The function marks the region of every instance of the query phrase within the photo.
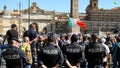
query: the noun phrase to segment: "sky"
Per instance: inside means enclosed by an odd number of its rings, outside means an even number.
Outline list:
[[[55,10],[57,12],[70,12],[70,0],[30,0],[31,4],[33,3],[31,2],[37,2],[37,4],[39,7],[41,9],[50,11]],[[22,3],[21,8],[22,9],[27,9],[28,7],[28,0],[4,0],[0,0],[0,10],[3,10],[3,6],[6,5],[7,6],[7,10],[10,11],[12,11],[14,9],[19,9],[19,2],[21,1],[21,5]],[[99,0],[98,4],[99,6],[99,8],[110,9],[117,7],[120,7],[120,0]],[[89,5],[89,0],[79,0],[79,11],[80,13],[84,13],[87,11],[85,11],[87,6]],[[117,3],[114,3],[115,2]]]

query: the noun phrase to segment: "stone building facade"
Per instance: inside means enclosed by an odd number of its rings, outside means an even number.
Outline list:
[[[0,11],[0,34],[5,34],[7,30],[9,30],[11,28],[11,24],[15,24],[19,25],[19,22],[20,12],[13,12],[7,11],[7,7],[5,6],[4,5],[4,10],[2,11]],[[19,26],[18,25],[18,27],[19,27]]]
[[[3,11],[0,11],[0,24],[1,22],[0,27],[0,31],[1,29],[0,33],[5,34],[5,33],[9,28],[10,30],[10,25],[13,24],[13,23],[18,25],[18,29],[19,33],[21,33],[28,29],[30,24],[33,23],[37,24],[36,25],[36,27],[39,27],[35,30],[39,33],[42,32],[46,33],[51,32],[55,32],[55,31],[54,27],[55,29],[54,23],[55,19],[54,21],[55,13],[55,11],[45,11],[41,9],[38,7],[36,2],[33,2],[31,6],[27,9],[19,11],[20,10],[8,11],[7,12],[6,6],[5,6]],[[29,11],[30,9],[30,13],[29,15]]]
[[[120,7],[114,8],[109,10],[107,9],[99,9],[98,4],[98,0],[90,0],[90,3],[86,9],[86,15],[87,13],[86,19],[85,19],[88,26],[86,30],[85,29],[86,32],[95,33],[99,33],[99,31],[106,32],[112,32],[112,28],[113,29],[120,26]]]
[[[55,11],[45,11],[41,9],[38,7],[36,2],[33,2],[31,7],[22,11],[22,25],[25,29],[26,25],[28,29],[28,25],[32,23],[35,23],[37,26],[38,27],[37,32],[43,32],[47,33],[50,32],[54,32],[55,31],[54,28],[54,21]],[[29,11],[30,9],[30,13],[29,15]]]
[[[9,28],[10,30],[10,25],[14,23],[18,25],[18,31],[21,33],[26,30],[28,29],[29,24],[34,23],[35,23],[38,28],[38,29],[35,30],[38,32],[42,32],[47,33],[51,32],[58,33],[70,33],[71,31],[71,30],[68,24],[67,18],[67,14],[71,15],[73,11],[69,12],[71,13],[60,12],[50,11],[46,11],[42,9],[39,8],[39,6],[37,6],[37,3],[33,2],[31,6],[27,9],[22,10],[20,11],[16,10],[12,11],[7,11],[7,7],[5,5],[4,8],[1,12],[0,10],[0,33],[5,34],[5,33]],[[87,26],[87,28],[85,29],[77,28],[81,31],[85,33],[91,33],[108,32],[112,32],[112,28],[113,29],[120,26],[120,7],[114,8],[109,10],[107,9],[99,9],[98,2],[98,0],[90,0],[90,4],[88,5],[86,9],[86,13],[78,13],[78,17],[76,17],[80,20],[85,22]],[[72,7],[78,6],[76,5],[72,5],[71,8],[72,10]],[[71,1],[71,2],[74,1],[76,0],[72,0]],[[30,10],[30,15],[28,11]],[[78,0],[75,1],[77,2]],[[77,12],[77,7],[76,10]],[[74,15],[75,11],[73,14]],[[73,4],[72,2],[71,4]]]

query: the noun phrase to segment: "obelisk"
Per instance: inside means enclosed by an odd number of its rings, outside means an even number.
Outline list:
[[[71,18],[74,18],[79,20],[78,7],[78,0],[71,0],[71,4],[70,15]],[[74,27],[71,29],[72,34],[73,33],[77,33],[80,32],[80,27],[78,26]]]

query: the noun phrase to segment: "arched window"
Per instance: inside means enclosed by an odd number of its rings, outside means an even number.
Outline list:
[[[94,3],[94,7],[96,7],[96,3]]]

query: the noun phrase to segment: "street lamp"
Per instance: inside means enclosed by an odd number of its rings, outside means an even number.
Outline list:
[[[30,0],[28,0],[28,27],[29,29],[30,21]]]
[[[20,28],[22,24],[21,21],[22,23],[21,15],[22,17],[21,12],[21,0],[19,0],[19,14],[21,14],[17,17],[19,17],[19,33],[21,33],[22,29]]]

